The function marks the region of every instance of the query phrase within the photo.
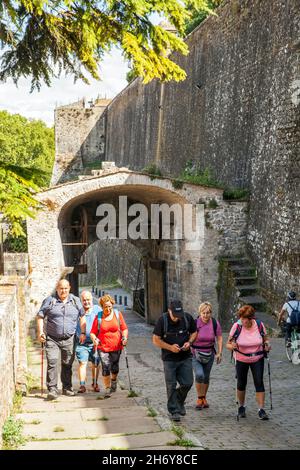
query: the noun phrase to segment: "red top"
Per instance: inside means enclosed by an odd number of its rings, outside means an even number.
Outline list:
[[[122,342],[122,332],[128,328],[121,312],[119,312],[120,325],[115,313],[112,320],[108,321],[102,317],[99,335],[98,332],[98,318],[96,315],[92,326],[91,333],[95,334],[100,341],[97,349],[98,349],[104,352],[108,352],[117,351],[123,349]]]

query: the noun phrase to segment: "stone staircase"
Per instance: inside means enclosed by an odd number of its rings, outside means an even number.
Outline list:
[[[228,257],[224,258],[228,264],[228,268],[233,277],[235,294],[234,296],[235,300],[234,310],[236,310],[243,305],[251,305],[256,311],[256,318],[261,319],[265,324],[271,334],[277,329],[276,317],[270,314],[270,309],[266,300],[260,293],[260,287],[256,268],[247,257]]]
[[[51,401],[46,400],[46,389],[43,395],[38,385],[39,381],[41,353],[40,347],[33,346],[28,349],[30,360],[30,374],[36,378],[37,389],[22,399],[22,412],[15,416],[23,422],[23,432],[26,442],[19,450],[93,450],[144,449],[173,450],[186,448],[176,444],[177,438],[173,431],[172,425],[169,420],[162,420],[160,416],[155,417],[152,409],[146,406],[143,397],[132,397],[127,390],[120,388],[120,382],[116,392],[109,398],[104,398],[103,388],[99,393],[92,392],[89,386],[86,394],[77,394],[73,397],[64,396],[60,394],[57,400]],[[78,363],[74,362],[73,371],[74,390],[78,391],[79,385],[75,376]],[[87,385],[92,383],[89,369]]]

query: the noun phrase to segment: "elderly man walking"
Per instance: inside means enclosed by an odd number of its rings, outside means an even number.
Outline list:
[[[79,363],[79,367],[78,372],[79,376],[80,386],[78,393],[86,393],[86,381],[87,363],[91,361],[92,367],[92,387],[95,392],[99,392],[98,380],[100,363],[100,357],[95,354],[92,340],[90,336],[91,329],[95,318],[100,314],[101,316],[102,309],[97,305],[93,305],[93,297],[91,292],[84,290],[81,294],[81,301],[83,306],[84,314],[80,319],[77,327],[76,336],[76,346],[75,350],[77,359]]]
[[[70,293],[70,283],[65,279],[58,282],[56,288],[56,295],[47,297],[42,304],[37,315],[38,338],[41,343],[46,343],[48,400],[55,400],[58,396],[58,390],[57,386],[58,378],[58,369],[59,351],[61,355],[61,379],[63,390],[63,394],[69,396],[74,396],[75,394],[72,388],[72,365],[74,360],[75,338],[75,333],[79,318],[83,315],[83,310],[79,298]],[[46,326],[44,322],[45,318],[47,321]]]

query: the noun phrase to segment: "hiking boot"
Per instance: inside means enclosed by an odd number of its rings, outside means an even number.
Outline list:
[[[241,405],[238,410],[238,417],[241,418],[245,418],[246,416],[246,411],[245,407]]]
[[[100,392],[100,389],[97,383],[95,384],[93,384],[93,388],[94,392]]]
[[[186,410],[184,405],[181,405],[180,414],[181,416],[185,416],[186,414]]]
[[[110,391],[113,392],[111,393],[116,392],[117,388],[117,380],[111,380],[111,384]]]
[[[170,414],[170,418],[171,420],[176,422],[180,422],[181,418],[180,414],[178,413],[172,413],[174,414]]]
[[[80,387],[78,391],[78,393],[85,393],[86,391],[86,387],[84,385],[80,385]]]
[[[268,420],[269,418],[264,409],[260,409],[258,412],[259,419],[264,420]]]
[[[53,389],[51,390],[49,390],[49,392],[47,396],[47,400],[54,400],[58,398],[58,394],[57,390]]]
[[[71,389],[63,389],[62,394],[67,396],[71,397],[75,396],[75,392]]]
[[[209,408],[209,405],[205,397],[202,399],[202,404],[203,408]]]
[[[286,341],[286,347],[289,348],[291,347],[291,341],[292,340],[288,339]]]
[[[196,409],[200,409],[199,410],[203,409],[203,400],[202,398],[198,398],[196,404]]]
[[[111,397],[111,392],[110,388],[106,388],[104,394],[104,398],[108,398]]]

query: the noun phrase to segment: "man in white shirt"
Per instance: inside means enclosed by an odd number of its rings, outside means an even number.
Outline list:
[[[290,316],[293,310],[300,310],[300,301],[298,301],[296,297],[297,297],[295,292],[294,291],[290,291],[287,297],[287,301],[283,306],[279,314],[278,320],[278,324],[279,326],[285,314],[287,314],[286,325],[286,339],[289,343],[291,340],[291,334],[292,328]]]

